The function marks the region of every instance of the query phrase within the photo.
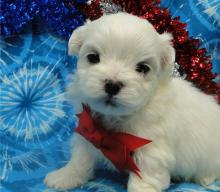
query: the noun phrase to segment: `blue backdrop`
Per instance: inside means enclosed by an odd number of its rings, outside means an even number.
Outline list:
[[[36,21],[37,26],[33,23],[25,28],[22,34],[5,38],[1,37],[0,79],[0,191],[5,192],[53,192],[53,189],[48,189],[42,182],[47,173],[64,165],[69,160],[69,141],[76,123],[76,119],[74,115],[74,110],[68,103],[64,94],[65,87],[68,84],[67,75],[74,72],[76,65],[76,58],[67,56],[67,42],[56,38],[46,31],[42,32],[42,26],[41,22]],[[181,20],[188,23],[188,28],[190,35],[201,39],[202,47],[206,48],[212,57],[213,65],[213,71],[220,73],[220,2],[217,0],[179,0],[162,0],[161,6],[169,7],[173,16],[181,16]],[[108,172],[103,169],[99,169],[96,173],[96,178],[85,185],[79,188],[69,191],[80,192],[92,191],[103,192],[126,192],[126,176],[112,172]],[[206,188],[192,183],[174,183],[167,191],[172,192],[176,191],[193,192],[220,191],[220,182],[216,182]]]

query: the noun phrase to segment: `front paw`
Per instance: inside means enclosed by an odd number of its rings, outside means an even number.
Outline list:
[[[64,167],[60,169],[50,173],[45,177],[44,182],[48,187],[53,188],[60,190],[64,190],[74,188],[79,186],[87,182],[87,179],[85,178],[80,177],[77,173],[67,167]]]
[[[137,183],[135,182],[130,183],[129,181],[128,186],[127,192],[162,192],[156,188],[153,187],[153,186],[146,183],[138,182]]]
[[[128,188],[127,192],[161,192],[157,190],[157,189],[149,187],[143,188],[142,188],[138,186],[134,188]]]

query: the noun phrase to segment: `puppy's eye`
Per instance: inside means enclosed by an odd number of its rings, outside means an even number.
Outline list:
[[[87,55],[88,62],[92,63],[90,64],[95,64],[100,62],[100,58],[98,53],[91,53]]]
[[[150,69],[146,63],[145,62],[141,62],[139,63],[138,63],[136,67],[136,71],[139,73],[141,73],[145,74],[150,71]]]

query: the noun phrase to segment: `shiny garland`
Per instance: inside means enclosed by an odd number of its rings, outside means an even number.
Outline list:
[[[111,12],[117,12],[121,10],[138,16],[142,18],[146,19],[152,23],[156,30],[160,33],[162,33],[166,31],[172,33],[173,37],[174,37],[173,44],[176,50],[176,61],[180,66],[179,72],[185,75],[187,80],[193,82],[195,86],[199,88],[203,91],[208,94],[214,95],[220,103],[220,85],[213,81],[216,75],[211,72],[212,67],[211,58],[207,54],[206,48],[199,48],[200,44],[199,40],[194,38],[189,37],[188,31],[186,29],[187,24],[181,22],[179,17],[172,18],[170,13],[168,9],[164,9],[159,6],[160,0],[99,0],[95,0],[86,5],[79,7],[86,17],[92,20],[96,19],[102,16],[106,11],[110,9],[110,3],[113,7]],[[121,8],[116,8],[119,6]]]
[[[39,13],[39,6],[33,0],[28,6],[26,1],[14,1],[2,0],[1,3],[0,21],[1,27],[1,36],[8,36],[13,35],[17,33],[31,20],[32,20],[35,15]]]
[[[2,0],[1,3],[1,13],[0,17],[1,29],[1,36],[7,36],[14,35],[20,32],[27,24],[29,22],[35,18],[39,18],[45,22],[51,30],[53,32],[57,35],[66,39],[68,39],[74,29],[83,24],[85,20],[85,16],[92,20],[99,18],[105,13],[112,13],[120,11],[124,11],[138,16],[142,18],[147,19],[151,22],[159,33],[163,33],[165,31],[172,33],[174,37],[173,43],[176,50],[176,61],[180,66],[179,72],[186,74],[186,79],[194,83],[199,88],[208,94],[215,95],[220,103],[220,85],[212,80],[217,76],[211,72],[212,67],[211,60],[204,48],[199,48],[199,39],[190,38],[186,29],[187,24],[180,22],[179,17],[172,18],[168,9],[163,9],[159,7],[160,0],[94,0],[90,1],[86,4],[87,0],[35,0],[31,1],[27,0],[22,1]],[[79,11],[80,9],[84,14],[84,15]]]
[[[63,38],[68,39],[71,34],[73,30],[84,23],[85,19],[84,15],[78,10],[77,5],[82,5],[88,1],[86,0],[35,0],[31,1],[27,0],[20,1],[8,0],[2,0],[1,2],[0,25],[1,23],[1,36],[9,36],[17,34],[31,21],[35,18],[37,18],[42,21],[46,23],[50,30],[59,36]]]

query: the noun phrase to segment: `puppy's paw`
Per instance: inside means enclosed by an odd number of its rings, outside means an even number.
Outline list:
[[[137,188],[133,189],[135,188],[131,189],[128,189],[128,192],[160,192],[160,191],[154,188],[149,188],[151,187],[146,188],[142,188],[138,187]]]
[[[205,187],[206,186],[214,182],[215,181],[215,177],[209,176],[211,177],[204,177],[195,179],[195,182]]]
[[[68,167],[64,167],[56,171],[50,173],[45,177],[44,182],[48,187],[53,188],[60,190],[62,190],[74,188],[79,186],[87,182],[86,178],[80,178],[72,169],[71,171]]]
[[[159,192],[161,191],[155,188],[150,185],[145,184],[143,185],[137,185],[133,184],[135,185],[128,185],[128,190],[126,191],[131,192]]]

